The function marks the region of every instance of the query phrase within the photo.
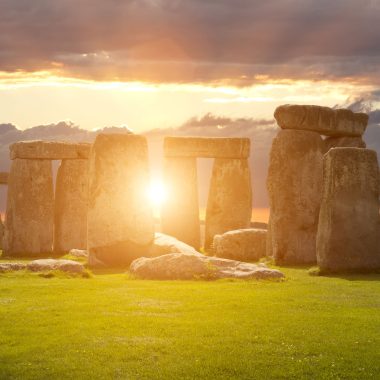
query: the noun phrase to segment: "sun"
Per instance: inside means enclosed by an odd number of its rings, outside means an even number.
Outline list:
[[[159,207],[164,203],[167,198],[167,192],[165,187],[162,181],[157,179],[150,181],[150,185],[147,192],[148,198],[150,201],[153,207]]]

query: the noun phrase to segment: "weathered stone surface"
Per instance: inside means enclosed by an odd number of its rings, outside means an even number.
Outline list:
[[[323,184],[323,158],[324,146],[321,137],[316,132],[288,130],[281,130],[273,141],[270,157],[270,163],[267,182],[271,212],[270,217],[270,230],[272,255],[268,252],[269,256],[273,256],[277,264],[310,264],[316,262],[316,237]]]
[[[379,207],[379,172],[376,152],[371,150],[356,148],[333,148],[324,157],[324,185],[323,198],[320,211],[317,241],[317,251],[318,263],[321,269],[330,272],[372,270],[380,268],[380,230]]]
[[[0,263],[0,273],[10,272],[13,271],[17,271],[26,269],[26,264],[22,263],[13,263],[9,262],[5,263],[4,262]]]
[[[214,163],[206,210],[205,227],[205,247],[208,248],[212,245],[214,236],[232,230],[250,227],[250,223],[252,210],[252,194],[250,172],[248,161],[244,159],[223,159],[217,158]]]
[[[215,255],[219,257],[243,261],[257,261],[266,256],[266,240],[267,230],[249,228],[251,229],[244,229],[229,231],[221,235],[215,235],[213,245]]]
[[[5,239],[4,250],[7,255],[15,256],[20,255],[41,255],[52,253],[53,237],[54,213],[54,202],[52,168],[51,161],[45,160],[37,160],[15,159],[12,162],[8,186],[7,207],[5,225]]]
[[[293,129],[318,132],[323,135],[332,136],[362,136],[366,128],[368,121],[368,115],[363,113],[355,113],[347,109],[333,109],[326,107],[311,105],[281,105],[275,111],[274,116],[279,126],[284,129]]]
[[[164,164],[164,178],[166,189],[168,195],[166,200],[163,205],[161,213],[161,224],[163,232],[180,240],[198,249],[200,248],[200,228],[199,211],[198,192],[197,169],[196,159],[192,157],[178,157],[173,158],[166,158]]]
[[[130,268],[130,272],[140,278],[147,279],[172,280],[211,279],[229,278],[250,279],[282,279],[284,276],[280,271],[267,268],[263,263],[259,265],[237,261],[201,255],[186,254],[180,253],[174,253],[152,258],[142,257],[132,262]]]
[[[79,249],[71,249],[69,252],[70,255],[76,257],[81,257],[86,258],[88,257],[88,253],[87,250]]]
[[[216,158],[237,158],[239,159],[248,158],[250,153],[250,142],[249,138],[232,138],[210,137],[166,137],[164,140],[164,155],[167,157],[193,157]]]
[[[58,253],[68,252],[72,248],[84,249],[87,248],[87,219],[88,197],[88,159],[66,159],[62,161],[57,174],[55,196],[55,218],[54,241],[54,251]]]
[[[27,264],[27,269],[34,272],[38,272],[56,270],[73,273],[81,273],[85,270],[84,266],[80,263],[72,260],[56,259],[41,259],[37,260],[33,260]]]
[[[49,160],[72,159],[84,159],[89,157],[91,146],[91,144],[87,143],[49,142],[45,141],[41,141],[26,141],[14,143],[10,147],[10,157],[12,160],[17,158],[24,159],[42,159]]]
[[[0,172],[0,184],[7,184],[8,182],[9,173],[7,172]]]
[[[149,251],[148,256],[151,257],[155,257],[171,253],[184,253],[198,255],[202,255],[191,246],[179,240],[174,237],[170,236],[160,233],[155,233],[155,238],[153,243]]]
[[[3,248],[3,244],[4,230],[4,226],[2,221],[0,218],[0,250],[4,249]]]
[[[331,148],[340,147],[349,147],[366,148],[366,144],[365,143],[361,137],[329,137],[324,140],[325,150],[325,152],[329,151]]]
[[[128,265],[133,259],[146,254],[154,238],[154,223],[151,205],[146,195],[149,184],[149,175],[147,143],[145,137],[137,135],[107,134],[98,135],[91,151],[89,181],[88,238],[89,263],[93,265],[101,262],[108,266]]]

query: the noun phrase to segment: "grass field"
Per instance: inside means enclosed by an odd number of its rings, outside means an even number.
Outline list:
[[[256,379],[380,379],[380,275],[352,276],[339,278],[310,276],[305,269],[283,269],[288,278],[283,282],[248,281],[184,282],[143,281],[131,279],[125,274],[102,274],[88,279],[59,277],[43,278],[35,274],[17,273],[0,275],[0,379]]]

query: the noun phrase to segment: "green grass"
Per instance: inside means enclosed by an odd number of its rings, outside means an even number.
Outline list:
[[[130,279],[126,274],[105,274],[86,279],[61,276],[46,279],[31,273],[0,274],[0,379],[273,379],[380,379],[380,275],[347,276],[342,278],[309,276],[306,269],[283,269],[287,276],[285,282],[243,281],[218,281],[214,282],[188,281],[143,281]]]

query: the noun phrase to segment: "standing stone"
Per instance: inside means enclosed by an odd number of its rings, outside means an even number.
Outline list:
[[[7,205],[5,225],[6,254],[11,256],[51,254],[53,242],[54,204],[53,182],[51,161],[47,160],[14,159],[12,163],[8,181],[8,188]]]
[[[249,166],[247,159],[229,159],[217,158],[214,162],[206,212],[205,241],[205,247],[208,248],[212,245],[214,236],[232,230],[250,227],[250,223],[252,210],[252,192]]]
[[[87,217],[88,195],[88,159],[63,159],[57,173],[55,197],[55,218],[54,241],[54,251],[58,253],[68,252],[72,249],[87,249]]]
[[[200,249],[200,228],[199,211],[198,192],[197,169],[196,158],[190,157],[172,157],[170,158],[165,158],[164,169],[164,177],[167,194],[167,199],[164,204],[162,209],[161,216],[162,230],[165,234],[170,235],[190,245],[196,249]]]
[[[331,148],[340,147],[349,147],[366,148],[366,144],[361,137],[329,137],[324,140],[325,147],[325,151],[328,152]]]
[[[291,130],[281,130],[273,141],[270,157],[270,162],[267,183],[270,205],[270,226],[269,226],[271,241],[268,245],[271,249],[276,263],[281,264],[303,264],[316,263],[316,237],[322,189],[322,167],[324,147],[323,142],[319,134],[315,132]]]
[[[323,198],[320,212],[317,242],[317,251],[318,263],[322,271],[330,272],[349,271],[366,271],[380,268],[380,243],[379,194],[379,172],[376,152],[371,150],[356,148],[336,148],[331,150],[324,156],[324,181]]]
[[[3,248],[3,242],[4,230],[4,226],[2,221],[0,217],[0,250],[4,249]]]
[[[149,184],[148,151],[146,137],[136,135],[108,134],[99,134],[96,139],[90,154],[88,226],[88,248],[90,265],[103,264],[107,266],[128,265],[133,259],[146,255],[154,238],[154,220],[151,206],[146,194]]]

